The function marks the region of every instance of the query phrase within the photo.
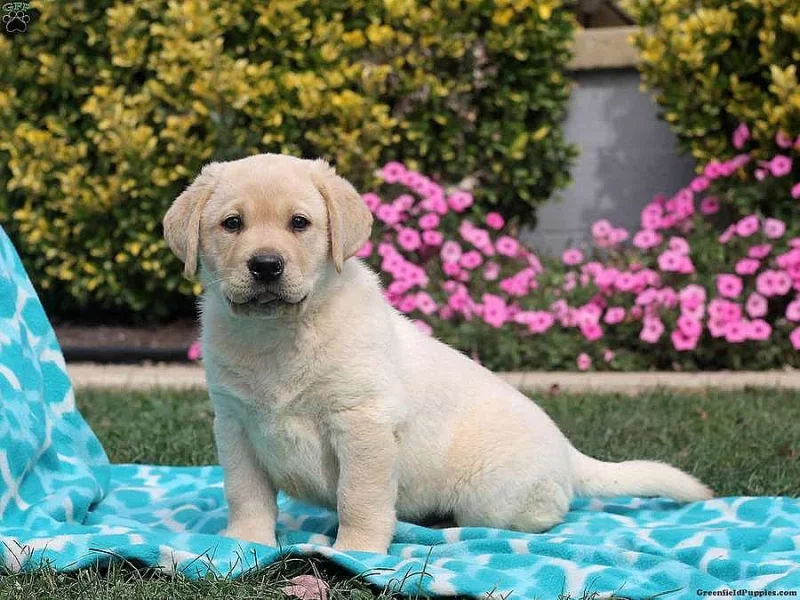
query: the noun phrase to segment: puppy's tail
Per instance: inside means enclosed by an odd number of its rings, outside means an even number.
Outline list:
[[[572,457],[575,493],[581,496],[599,496],[604,497],[622,495],[667,497],[682,502],[692,502],[713,498],[713,491],[692,476],[672,466],[660,462],[639,460],[614,463],[602,461],[586,456],[573,448]]]

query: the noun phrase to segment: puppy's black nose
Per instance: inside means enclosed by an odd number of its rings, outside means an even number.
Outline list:
[[[269,282],[277,280],[282,274],[284,269],[284,262],[282,256],[275,254],[260,254],[250,258],[247,263],[248,268],[254,279],[261,282]]]

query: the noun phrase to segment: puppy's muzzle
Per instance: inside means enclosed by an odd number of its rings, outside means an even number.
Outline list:
[[[250,258],[247,263],[248,269],[255,281],[263,283],[268,283],[276,281],[283,275],[285,265],[283,258],[277,254],[259,254]]]

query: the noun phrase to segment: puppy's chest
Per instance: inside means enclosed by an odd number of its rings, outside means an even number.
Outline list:
[[[337,475],[338,469],[335,454],[320,423],[307,416],[284,414],[264,414],[250,414],[246,423],[248,436],[261,465],[267,472],[274,485],[292,496],[335,508]]]

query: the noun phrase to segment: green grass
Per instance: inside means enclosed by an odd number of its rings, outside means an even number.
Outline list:
[[[690,471],[712,486],[719,495],[800,495],[800,440],[797,435],[797,424],[800,420],[800,400],[797,394],[770,390],[750,390],[742,392],[710,392],[686,394],[658,391],[631,397],[609,394],[579,395],[545,395],[537,399],[581,451],[600,458],[614,460],[645,458],[664,460]],[[65,575],[46,570],[32,574],[12,575],[0,578],[0,598],[78,600],[149,600],[153,599],[190,600],[233,598],[281,598],[280,588],[294,575],[318,571],[332,584],[330,599],[389,597],[387,591],[371,590],[359,581],[321,561],[289,559],[240,580],[219,579],[196,582],[118,565],[103,571],[92,569]],[[161,392],[148,394],[95,391],[79,393],[77,403],[105,446],[112,461],[180,465],[201,465],[215,462],[211,407],[205,394],[197,392]]]

